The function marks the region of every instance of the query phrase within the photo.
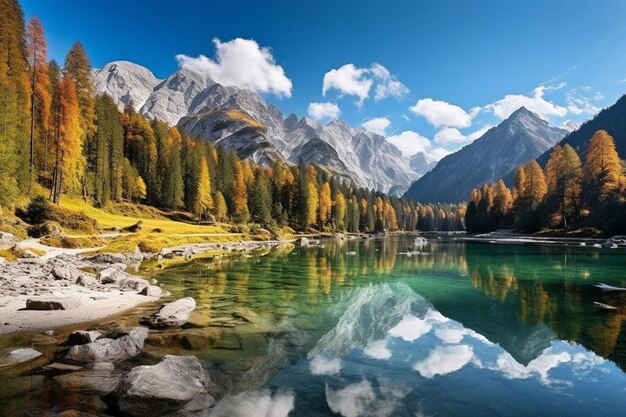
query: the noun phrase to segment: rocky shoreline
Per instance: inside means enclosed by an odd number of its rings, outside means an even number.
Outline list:
[[[190,260],[203,253],[217,250],[224,254],[246,252],[277,245],[280,241],[239,241],[241,242],[188,244],[172,248],[166,248],[155,254],[136,252],[122,254],[118,253],[81,254],[58,251],[54,257],[40,256],[25,250],[23,257],[10,262],[0,257],[0,335],[18,332],[41,331],[97,320],[119,313],[145,303],[155,302],[160,298],[170,294],[154,280],[148,280],[131,274],[126,271],[138,267],[143,261],[154,259],[159,262],[169,258],[180,258]]]
[[[159,306],[159,298],[171,298],[170,294],[156,282],[126,272],[148,260],[164,261],[173,258],[188,260],[207,252],[217,250],[224,255],[244,253],[274,246],[285,242],[273,241],[242,241],[233,243],[194,244],[165,249],[157,254],[127,253],[68,254],[63,253],[50,257],[32,255],[9,262],[0,259],[0,335],[15,333],[56,339],[53,353],[29,342],[29,347],[17,346],[0,351],[0,370],[17,367],[30,369],[29,373],[52,378],[59,389],[99,397],[108,414],[130,416],[154,415],[181,416],[200,415],[215,405],[224,392],[212,380],[195,356],[167,355],[161,358],[144,353],[144,343],[155,343],[163,331],[174,331],[187,325],[198,326],[189,319],[196,306],[195,300],[188,296]],[[131,322],[114,320],[104,323],[101,319],[131,309],[134,317]],[[91,417],[93,415],[72,409],[65,409],[57,415],[63,417]],[[238,311],[233,317],[243,322],[255,321],[254,312]],[[89,322],[60,340],[56,328],[73,328]],[[146,303],[149,313],[140,318],[136,316],[139,311],[132,308]],[[180,343],[193,345],[192,334]]]

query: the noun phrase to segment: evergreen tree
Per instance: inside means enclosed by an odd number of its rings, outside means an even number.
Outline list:
[[[46,129],[49,122],[50,102],[51,100],[49,86],[47,55],[47,47],[43,27],[40,21],[37,17],[32,17],[26,28],[27,53],[29,68],[29,73],[31,92],[30,107],[30,168],[33,172],[35,168],[35,158],[36,148],[39,148],[41,154],[45,135],[47,134]],[[44,155],[40,155],[43,159]]]

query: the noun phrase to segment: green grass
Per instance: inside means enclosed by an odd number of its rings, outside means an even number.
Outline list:
[[[208,233],[215,234],[228,233],[227,229],[223,226],[219,225],[198,225],[170,220],[161,215],[157,210],[152,208],[136,211],[129,215],[112,213],[107,210],[94,207],[88,203],[83,201],[80,198],[65,196],[61,198],[61,207],[76,212],[81,212],[95,220],[102,229],[117,227],[121,229],[132,225],[141,220],[143,223],[141,229],[149,232],[155,229],[159,229],[166,234],[203,234]],[[137,206],[145,208],[147,206]]]

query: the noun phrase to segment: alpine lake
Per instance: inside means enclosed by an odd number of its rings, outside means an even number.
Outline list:
[[[414,253],[413,236],[400,236],[377,239],[320,242],[321,246],[282,245],[261,253],[213,259],[200,259],[159,271],[154,277],[172,293],[171,300],[191,296],[198,302],[189,327],[151,332],[142,354],[118,367],[119,372],[139,364],[151,364],[167,354],[196,356],[223,394],[215,406],[196,415],[207,416],[352,416],[626,416],[626,292],[604,292],[593,284],[626,285],[626,254],[625,250],[562,245],[472,243],[450,238],[432,238],[421,253]],[[0,370],[0,416],[53,416],[62,410],[74,409],[98,415],[107,415],[107,407],[96,391],[71,374],[52,376],[36,371],[52,360],[54,352],[72,330],[137,325],[138,319],[157,306],[147,305],[104,321],[59,330],[52,336],[29,333],[0,336],[0,348],[32,347],[45,354],[40,358],[22,366]],[[595,301],[618,307],[615,311],[601,311],[594,305]]]

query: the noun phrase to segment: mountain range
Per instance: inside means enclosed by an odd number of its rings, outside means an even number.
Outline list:
[[[204,75],[184,67],[163,80],[158,79],[145,67],[126,61],[115,61],[93,71],[94,84],[98,93],[106,93],[113,97],[120,108],[132,103],[136,110],[147,117],[160,119],[172,126],[176,125],[193,136],[208,140],[225,149],[235,149],[241,157],[248,158],[265,165],[276,159],[296,163],[300,161],[318,164],[332,174],[348,179],[358,186],[388,193],[394,195],[400,195],[432,165],[433,161],[411,161],[382,136],[352,127],[340,120],[333,120],[326,124],[292,114],[287,117],[276,107],[266,103],[260,95],[241,88],[220,85]]]
[[[472,189],[504,177],[518,165],[541,155],[561,140],[568,132],[567,130],[550,126],[547,121],[522,106],[497,126],[489,130],[478,139],[456,152],[445,157],[429,172],[415,182],[404,196],[415,201],[428,202],[455,203],[466,200]]]

